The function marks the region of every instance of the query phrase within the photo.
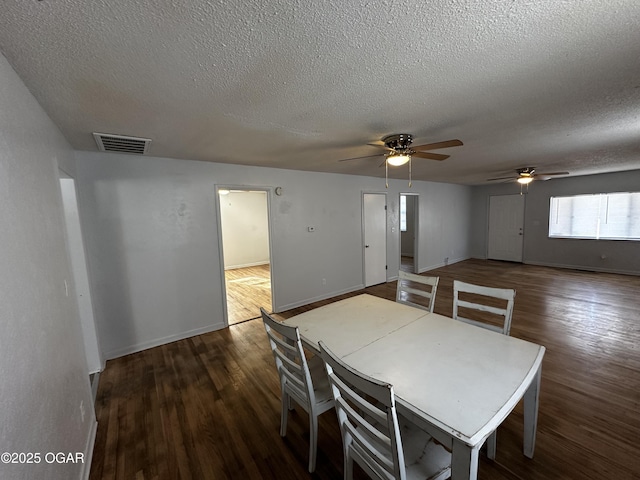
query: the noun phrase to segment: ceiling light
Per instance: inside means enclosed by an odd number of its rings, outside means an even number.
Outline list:
[[[532,182],[533,181],[533,177],[529,176],[521,176],[521,177],[517,179],[517,182],[524,185],[524,184],[528,184]]]
[[[411,159],[410,155],[400,154],[392,154],[387,157],[387,161],[390,165],[395,166],[400,166],[406,164]]]

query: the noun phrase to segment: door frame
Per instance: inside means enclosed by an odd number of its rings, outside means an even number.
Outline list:
[[[104,370],[106,363],[102,352],[95,315],[89,268],[80,214],[76,180],[59,169],[59,181],[65,233],[65,242],[71,268],[71,286],[65,279],[65,286],[66,290],[72,289],[76,303],[77,313],[81,323],[88,374],[98,374]],[[91,386],[95,396],[97,389],[97,383]]]
[[[388,215],[388,199],[387,192],[373,191],[363,191],[361,193],[361,235],[362,265],[362,284],[366,287],[366,269],[365,246],[365,195],[383,195],[385,202],[385,256],[385,263],[386,267],[385,272],[385,282],[388,281],[388,266],[387,237]]]
[[[276,187],[243,185],[221,184],[214,185],[218,240],[222,295],[223,313],[225,327],[229,326],[225,269],[224,250],[221,211],[220,190],[253,191],[262,191],[266,192],[267,202],[267,225],[269,248],[271,295],[271,311],[274,311],[274,305],[276,305],[276,277],[274,272],[273,239],[272,204],[272,196]]]
[[[414,211],[413,225],[414,229],[413,256],[414,255],[413,269],[413,273],[419,273],[419,220],[419,193],[414,193],[400,192],[398,198],[400,203],[400,196],[409,196],[414,197],[413,201]],[[402,233],[400,227],[400,212],[398,207],[398,232],[400,255],[399,254],[400,267],[402,260],[402,246],[401,237]]]

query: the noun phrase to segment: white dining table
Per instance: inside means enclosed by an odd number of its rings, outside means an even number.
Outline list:
[[[475,480],[477,476],[479,451],[486,439],[503,421],[524,397],[524,454],[532,459],[534,451],[538,410],[541,369],[545,348],[536,344],[457,321],[451,318],[367,294],[363,294],[323,306],[290,318],[285,322],[298,326],[302,340],[307,348],[319,353],[318,343],[322,340],[342,361],[364,374],[392,384],[394,388],[398,412],[429,433],[452,450],[452,480]]]

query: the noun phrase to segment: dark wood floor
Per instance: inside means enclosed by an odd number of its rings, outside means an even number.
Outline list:
[[[308,429],[306,412],[297,410],[290,416],[288,437],[279,437],[279,384],[261,320],[254,320],[110,361],[101,376],[97,402],[98,429],[90,479],[299,479],[303,478],[334,479],[342,477],[341,439],[333,411],[320,417],[318,468],[314,475],[307,474]],[[454,278],[489,286],[516,288],[517,292],[511,335],[545,345],[536,454],[532,460],[522,456],[522,409],[520,404],[499,429],[496,462],[481,458],[480,480],[533,479],[640,479],[640,277],[573,271],[491,261],[470,260],[428,272],[440,276],[435,312],[452,315],[452,282]],[[365,289],[369,293],[392,299],[395,294],[395,282]],[[328,302],[328,300],[281,314],[285,318]]]
[[[415,273],[414,270],[414,259],[413,257],[405,256],[401,256],[400,263],[400,270],[411,273]]]

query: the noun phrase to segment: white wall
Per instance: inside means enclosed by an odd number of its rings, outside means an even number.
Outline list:
[[[268,203],[266,192],[238,191],[232,191],[225,195],[219,195],[225,269],[229,269],[269,264],[269,257]]]
[[[103,354],[109,358],[224,326],[222,288],[223,274],[218,242],[215,185],[234,185],[283,188],[281,197],[270,193],[273,293],[276,310],[280,311],[346,292],[362,288],[362,192],[388,192],[388,279],[397,277],[400,251],[398,213],[399,192],[407,190],[406,181],[393,180],[388,191],[384,187],[384,179],[346,175],[327,174],[168,159],[76,151],[79,199],[94,293],[94,305]],[[426,243],[420,254],[423,270],[443,263],[446,256],[460,259],[469,257],[469,232],[470,188],[425,182],[415,182],[412,191],[420,192],[422,217],[420,238]],[[308,226],[315,226],[315,232],[308,232]]]
[[[73,151],[5,59],[0,54],[0,208],[2,223],[0,230],[0,299],[3,314],[0,323],[0,424],[1,452],[40,452],[43,457],[41,463],[26,465],[0,463],[0,479],[78,479],[88,472],[90,464],[63,464],[47,463],[44,458],[45,452],[83,452],[89,461],[96,426],[80,324],[73,289],[72,276],[65,244],[65,232],[58,173],[58,165],[73,173]],[[86,412],[83,422],[80,411],[81,402]],[[65,291],[65,279],[69,286],[69,296]]]
[[[466,186],[437,183],[429,183],[424,190],[420,192],[419,221],[419,273],[466,259],[471,257],[471,188]]]
[[[594,240],[548,238],[548,221],[550,197],[555,196],[632,191],[638,191],[640,187],[640,170],[625,172],[565,178],[533,182],[530,186],[525,200],[524,263],[631,274],[640,274],[640,242],[634,241]],[[487,235],[488,201],[490,195],[520,192],[517,184],[504,184],[494,186],[475,187],[473,193],[473,236],[472,253],[474,257],[485,258],[487,249]]]

